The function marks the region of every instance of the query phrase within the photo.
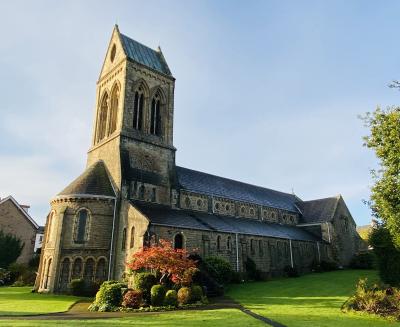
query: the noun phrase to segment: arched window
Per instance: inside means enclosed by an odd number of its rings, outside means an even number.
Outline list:
[[[217,237],[217,250],[220,251],[221,249],[221,237],[219,234]]]
[[[51,212],[48,221],[48,225],[46,239],[46,243],[48,243],[52,237],[53,234],[52,229],[54,224],[53,219],[54,221],[54,212]]]
[[[93,258],[88,258],[85,263],[84,275],[83,276],[85,277],[83,277],[86,282],[89,282],[93,280],[94,275],[94,271],[95,263]]]
[[[76,279],[81,277],[82,273],[83,263],[81,258],[76,258],[73,264],[72,273],[72,279]]]
[[[106,128],[108,112],[108,95],[106,92],[103,96],[101,103],[100,109],[100,113],[98,119],[97,138],[97,142],[101,141],[105,137],[106,133]]]
[[[135,228],[133,227],[131,228],[130,237],[130,248],[133,248],[134,246],[135,232]]]
[[[138,130],[141,131],[143,127],[143,118],[144,98],[144,91],[142,86],[141,85],[135,93],[134,100],[133,122],[133,128]]]
[[[122,238],[122,242],[121,249],[124,250],[126,249],[126,228],[123,229]]]
[[[139,189],[139,199],[143,200],[145,196],[145,186],[143,185],[141,185]]]
[[[254,240],[252,238],[250,241],[250,250],[253,255],[255,252],[254,244]]]
[[[180,233],[179,233],[174,236],[174,248],[177,249],[183,249],[183,235]]]
[[[65,258],[62,262],[61,264],[60,281],[60,288],[62,291],[66,291],[68,287],[69,281],[70,263],[70,262],[69,258]]]
[[[77,243],[81,243],[85,242],[86,238],[86,233],[88,222],[89,215],[87,209],[83,209],[78,212],[76,219],[75,241]]]
[[[104,258],[100,258],[97,263],[96,272],[96,280],[100,282],[104,281],[106,278],[106,261]]]
[[[230,250],[231,250],[231,236],[228,236],[227,241],[227,249]]]
[[[110,135],[116,130],[117,122],[118,107],[119,99],[119,89],[118,85],[115,85],[112,91],[111,96],[110,111],[108,127],[108,135]]]
[[[51,278],[52,263],[52,259],[50,258],[47,265],[46,274],[45,278],[44,289],[47,289],[49,287],[49,283]]]
[[[260,240],[258,241],[259,249],[259,255],[262,256],[263,254],[263,247],[262,240]]]
[[[160,113],[161,105],[161,96],[159,92],[157,92],[154,96],[151,103],[151,112],[150,129],[150,133],[159,136],[161,136],[161,111]]]

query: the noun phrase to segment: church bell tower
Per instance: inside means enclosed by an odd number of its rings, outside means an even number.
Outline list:
[[[93,125],[93,134],[91,147],[88,152],[88,158],[87,165],[90,166],[100,159],[104,162],[120,195],[126,199],[159,203],[164,204],[170,204],[171,198],[171,187],[174,183],[175,161],[175,149],[173,145],[173,128],[174,88],[175,80],[170,71],[160,48],[153,50],[120,33],[118,26],[115,25],[97,84],[96,95],[96,107]]]

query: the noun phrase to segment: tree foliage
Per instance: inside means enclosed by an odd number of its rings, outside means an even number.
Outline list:
[[[371,190],[371,199],[370,204],[374,214],[384,222],[392,237],[396,247],[400,248],[400,107],[390,107],[385,110],[378,108],[373,113],[368,113],[363,118],[366,125],[370,130],[370,134],[364,138],[366,146],[374,150],[376,155],[379,160],[380,168],[377,170],[372,170],[372,175],[374,179],[374,184]]]
[[[20,255],[22,251],[24,245],[22,244],[21,240],[13,235],[9,234],[5,234],[1,229],[0,231],[0,268],[7,268],[10,264],[15,262]]]
[[[173,249],[171,242],[164,240],[160,240],[158,245],[146,246],[137,252],[133,254],[131,261],[127,263],[127,267],[134,271],[142,269],[149,269],[157,272],[161,274],[160,283],[162,283],[169,277],[174,284],[191,284],[193,274],[196,270],[196,261],[192,260],[188,258],[188,252],[184,249]]]

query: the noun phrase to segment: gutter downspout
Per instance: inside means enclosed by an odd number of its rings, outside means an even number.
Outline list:
[[[291,267],[294,268],[293,256],[292,247],[292,243],[291,239],[289,239],[290,251]]]
[[[320,251],[319,242],[317,242],[317,246],[318,256],[319,264],[321,261],[321,256]]]
[[[112,227],[111,242],[110,247],[109,264],[108,275],[107,279],[110,280],[111,278],[112,262],[113,258],[114,244],[114,240],[115,224],[116,214],[117,198],[114,198],[114,202],[113,221]]]
[[[236,235],[236,271],[239,272],[239,252],[238,237],[238,233],[236,233],[235,237]]]

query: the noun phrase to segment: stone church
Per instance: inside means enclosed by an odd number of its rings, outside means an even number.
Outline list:
[[[219,256],[229,261],[235,270],[244,271],[246,259],[251,258],[265,275],[274,276],[281,274],[286,266],[296,267],[299,271],[308,271],[313,261],[334,260],[345,267],[358,249],[359,240],[355,223],[341,196],[309,201],[303,201],[295,195],[244,183],[178,166],[175,162],[175,148],[173,142],[174,92],[175,81],[160,48],[153,50],[122,34],[115,25],[97,84],[92,142],[87,157],[87,168],[80,176],[51,200],[51,210],[47,219],[39,272],[35,288],[40,292],[65,292],[71,279],[82,278],[88,281],[93,280],[122,279],[125,274],[125,263],[133,253],[145,245],[156,243],[160,239],[170,240],[176,248],[185,248],[191,252],[197,250],[202,257]]]

